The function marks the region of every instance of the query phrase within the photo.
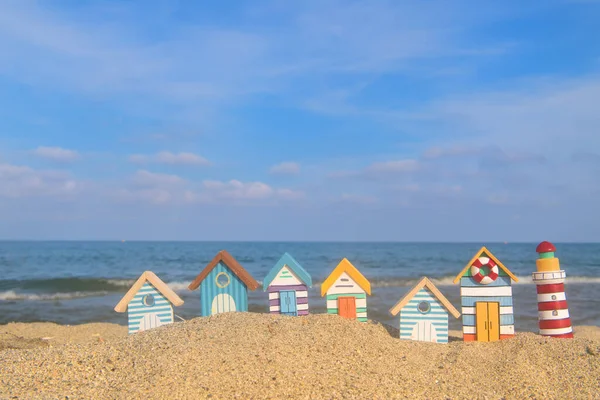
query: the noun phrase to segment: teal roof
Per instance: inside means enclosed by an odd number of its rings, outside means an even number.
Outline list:
[[[266,291],[268,287],[271,283],[276,277],[279,271],[286,265],[291,269],[293,273],[297,275],[297,277],[309,287],[312,287],[312,279],[310,275],[304,269],[291,255],[286,252],[274,266],[267,275],[263,281],[263,290]]]

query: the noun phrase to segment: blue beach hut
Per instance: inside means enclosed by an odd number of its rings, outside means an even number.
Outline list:
[[[132,286],[113,310],[121,313],[128,312],[128,328],[129,334],[150,329],[174,322],[173,306],[180,306],[185,302],[151,271],[145,271]]]
[[[219,313],[239,311],[244,312],[248,310],[248,289],[255,290],[261,285],[226,251],[222,249],[213,259],[201,272],[188,287],[191,291],[200,288],[200,298],[201,316],[207,316],[214,315]]]
[[[273,314],[280,314],[292,316],[309,315],[308,296],[308,288],[312,286],[312,280],[310,275],[304,269],[291,255],[286,252],[273,267],[263,281],[263,290],[269,292],[269,312]]]
[[[394,306],[389,311],[394,317],[400,312],[400,339],[441,343],[448,343],[448,313],[451,313],[456,319],[460,316],[459,312],[434,285],[427,277],[425,277]]]

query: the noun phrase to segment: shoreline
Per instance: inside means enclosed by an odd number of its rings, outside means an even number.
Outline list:
[[[324,314],[294,317],[252,313],[226,313],[210,317],[196,318],[129,335],[125,326],[107,323],[92,323],[77,325],[60,325],[52,323],[11,323],[0,326],[0,396],[34,399],[51,397],[100,398],[236,398],[245,399],[286,398],[335,399],[340,398],[519,399],[591,398],[600,391],[600,326],[575,326],[575,339],[551,339],[528,332],[518,332],[514,338],[492,343],[462,342],[460,331],[450,331],[451,343],[439,344],[399,340],[395,328],[375,322],[364,323]]]

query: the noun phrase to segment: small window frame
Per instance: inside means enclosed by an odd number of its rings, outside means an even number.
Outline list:
[[[225,272],[219,272],[215,277],[215,283],[218,287],[222,289],[225,288],[231,283],[231,279],[229,275]],[[225,283],[223,283],[219,281],[219,278],[224,276],[225,278],[226,276],[227,282]]]
[[[155,305],[155,301],[156,302],[153,294],[147,294],[142,297],[142,304],[147,307],[152,307]]]
[[[421,300],[417,305],[417,310],[422,314],[426,314],[430,312],[431,310],[431,304],[430,302],[426,300]],[[421,307],[422,305],[426,305],[426,310],[422,310]]]

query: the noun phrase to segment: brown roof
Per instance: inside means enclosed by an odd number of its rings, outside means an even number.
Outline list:
[[[218,263],[222,262],[251,290],[255,290],[259,287],[259,283],[238,263],[236,259],[225,250],[221,250],[213,259],[190,284],[188,287],[191,291],[197,289],[201,283]]]

